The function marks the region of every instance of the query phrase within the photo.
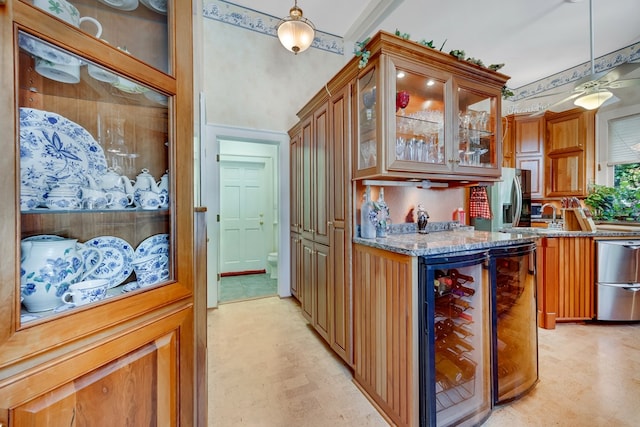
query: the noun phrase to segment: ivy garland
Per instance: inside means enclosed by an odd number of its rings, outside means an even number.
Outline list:
[[[449,54],[462,61],[465,60],[481,67],[487,68],[493,71],[497,71],[504,67],[504,63],[485,66],[482,60],[472,57],[467,57],[465,51],[456,49],[450,51]],[[363,41],[355,43],[354,52],[355,56],[360,58],[358,66],[360,70],[366,66],[370,57],[370,51],[365,48],[370,40],[370,37]],[[514,94],[506,85],[502,89],[502,95],[504,99],[513,96]],[[435,49],[435,46],[433,40],[427,41],[425,39],[421,39],[418,44]],[[410,34],[406,33],[402,33],[396,28],[395,35],[405,40],[410,40]],[[442,51],[446,40],[438,50]]]

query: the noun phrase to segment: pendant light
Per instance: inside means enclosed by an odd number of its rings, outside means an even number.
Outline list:
[[[315,29],[312,23],[307,19],[303,17],[303,11],[297,5],[297,0],[295,0],[294,6],[289,10],[289,15],[281,20],[276,27],[279,40],[284,47],[295,54],[302,52],[311,46],[315,35]]]
[[[596,109],[614,95],[606,89],[602,89],[598,90],[597,86],[591,90],[587,90],[585,94],[579,97],[574,101],[574,105],[590,110]],[[589,0],[590,35],[590,44],[591,66],[591,76],[595,75],[594,54],[594,40],[593,17],[593,0]]]

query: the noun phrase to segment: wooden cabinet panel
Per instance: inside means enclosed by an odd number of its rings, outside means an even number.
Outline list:
[[[515,168],[524,169],[531,171],[531,188],[530,188],[532,197],[542,198],[544,193],[543,179],[544,175],[543,161],[543,157],[533,157],[529,158],[517,158]]]
[[[545,130],[545,121],[544,117],[530,117],[530,115],[519,115],[513,117],[515,155],[514,164],[516,168],[531,170],[531,197],[540,199],[544,197],[544,180],[545,176],[544,169],[544,152]]]
[[[302,216],[302,229],[303,237],[309,239],[313,239],[313,223],[312,186],[314,170],[312,166],[313,158],[313,148],[312,117],[309,117],[302,121],[301,128],[301,135],[302,161],[301,170],[302,178],[301,182],[302,186],[301,190]]]
[[[293,233],[298,233],[301,231],[302,201],[302,163],[301,132],[299,126],[295,126],[290,132],[290,220],[290,231]]]
[[[291,235],[290,240],[290,290],[293,297],[300,301],[302,300],[301,278],[302,268],[302,241],[300,235],[296,233]]]
[[[350,189],[351,163],[349,156],[350,151],[351,131],[349,116],[352,84],[347,84],[339,91],[335,92],[329,101],[329,111],[331,139],[330,161],[328,167],[329,186],[330,190],[329,203],[329,231],[330,235],[329,248],[329,286],[331,293],[330,302],[331,310],[329,343],[335,352],[348,364],[353,364],[352,349],[352,314],[351,283],[351,227],[349,222],[351,197]]]
[[[595,258],[595,245],[592,237],[568,237],[566,238],[541,238],[538,244],[538,256],[537,260],[538,278],[538,300],[539,326],[548,329],[554,329],[556,322],[583,320],[589,320],[595,318],[595,298],[594,294],[595,274],[594,270]]]
[[[502,118],[503,124],[503,143],[502,150],[503,156],[502,163],[502,167],[509,168],[515,167],[515,147],[514,124],[514,116],[510,115]]]
[[[302,239],[302,272],[301,276],[302,280],[300,290],[302,294],[301,301],[302,314],[307,320],[313,324],[314,288],[313,289],[314,281],[313,277],[314,261],[314,243],[306,239]]]
[[[537,156],[544,154],[544,141],[545,123],[543,117],[518,116],[514,121],[515,147],[517,155],[522,156],[532,155]]]
[[[332,312],[333,312],[332,301],[333,293],[330,287],[331,283],[329,279],[329,247],[315,243],[313,254],[313,283],[312,287],[315,291],[314,300],[314,310],[313,323],[315,328],[318,332],[326,341],[330,342],[330,332]]]
[[[328,106],[326,102],[313,114],[313,129],[314,133],[313,146],[313,153],[314,159],[312,168],[313,174],[312,179],[314,180],[312,200],[313,235],[313,239],[317,242],[328,245],[329,241],[328,224],[329,201],[328,164],[330,153],[328,145]]]
[[[48,363],[45,369],[36,365],[26,371],[29,375],[18,375],[4,379],[1,383],[0,399],[3,403],[2,413],[7,413],[12,426],[78,426],[180,425],[178,402],[179,398],[178,390],[189,398],[194,398],[191,389],[181,389],[179,357],[190,357],[179,350],[179,330],[186,327],[192,319],[188,309],[180,309],[145,327],[128,331],[98,347],[94,346],[79,349],[68,356],[55,359]],[[7,422],[1,414],[0,422]]]
[[[575,110],[561,113],[547,115],[547,125],[545,188],[545,197],[563,197],[567,196],[586,197],[588,193],[588,184],[594,179],[595,173],[595,111]]]
[[[354,340],[355,381],[359,386],[391,419],[394,424],[400,426],[412,426],[418,424],[416,403],[418,378],[415,371],[413,352],[417,350],[413,341],[414,332],[413,328],[414,320],[413,304],[416,297],[414,286],[417,279],[416,266],[416,258],[384,251],[359,245],[354,245]]]
[[[331,235],[330,256],[330,286],[332,293],[330,344],[334,351],[344,360],[349,364],[353,364],[352,349],[352,306],[350,272],[350,260],[347,254],[352,245],[348,243],[349,233],[346,233],[344,228],[334,228]]]
[[[549,197],[582,195],[587,192],[585,187],[586,183],[584,178],[585,174],[584,168],[585,164],[584,159],[584,154],[582,151],[552,155],[547,158],[548,168],[548,180],[547,184]]]

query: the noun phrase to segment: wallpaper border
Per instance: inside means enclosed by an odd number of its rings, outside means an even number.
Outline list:
[[[246,8],[224,0],[205,0],[203,7],[203,17],[215,20],[277,38],[276,27],[281,18],[262,13],[252,9]],[[312,46],[314,48],[326,51],[340,55],[344,55],[344,44],[341,37],[320,31],[316,29],[315,37]]]

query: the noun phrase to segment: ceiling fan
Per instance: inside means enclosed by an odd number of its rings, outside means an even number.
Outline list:
[[[640,67],[640,63],[634,62],[627,62],[607,71],[595,73],[594,48],[593,11],[593,0],[589,0],[590,36],[590,47],[591,67],[590,74],[576,81],[570,94],[564,98],[531,115],[536,116],[542,115],[545,111],[561,105],[573,99],[575,105],[589,110],[598,108],[615,95],[609,89],[615,90],[635,86],[640,86],[640,78],[623,79],[623,77]],[[536,96],[527,99],[534,99],[556,95],[563,92],[557,92],[555,93]]]

